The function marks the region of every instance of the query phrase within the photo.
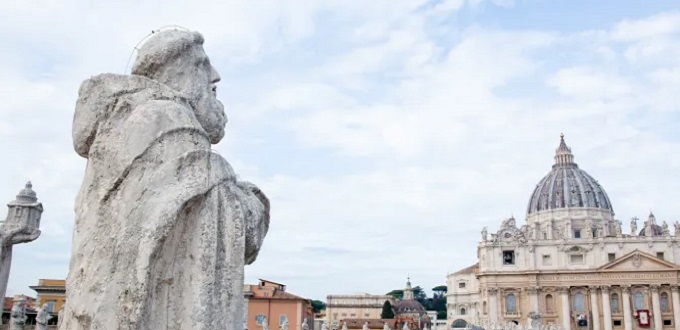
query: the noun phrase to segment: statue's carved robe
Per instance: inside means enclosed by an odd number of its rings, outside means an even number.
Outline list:
[[[207,135],[195,117],[191,107],[179,93],[162,84],[144,77],[104,74],[85,81],[80,89],[73,126],[74,147],[81,156],[88,158],[86,173],[76,203],[76,215],[70,271],[67,281],[67,302],[61,330],[92,329],[193,329],[197,330],[237,329],[243,326],[243,266],[254,261],[268,229],[269,219],[269,201],[250,183],[238,182],[232,169],[225,159],[213,151]]]

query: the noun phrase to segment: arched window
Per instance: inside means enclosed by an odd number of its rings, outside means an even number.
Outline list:
[[[660,294],[660,299],[661,311],[663,312],[667,312],[669,311],[668,306],[668,294],[665,292],[664,292]]]
[[[554,304],[553,297],[551,294],[547,294],[545,297],[545,302],[546,310],[549,314],[550,313],[554,312]]]
[[[584,312],[585,310],[585,298],[582,292],[577,292],[574,294],[573,303],[573,307],[576,312]]]
[[[280,315],[279,324],[283,324],[288,321],[288,319],[286,315],[287,314],[282,314]]]
[[[451,328],[465,328],[468,324],[465,320],[459,319],[457,319],[452,323]]]
[[[460,311],[460,315],[466,315],[466,310],[465,308],[461,308]]]
[[[516,296],[512,293],[511,293],[506,296],[506,312],[509,313],[516,313],[517,310],[516,305]]]
[[[485,314],[489,313],[487,311],[487,304],[485,300],[483,303],[483,313]]]
[[[611,308],[614,313],[618,313],[620,312],[619,303],[619,297],[617,293],[613,293],[611,296]]]
[[[636,310],[644,309],[644,300],[642,292],[638,291],[634,293],[634,306]]]

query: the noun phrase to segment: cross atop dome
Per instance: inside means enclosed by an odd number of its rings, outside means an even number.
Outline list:
[[[554,157],[555,161],[555,166],[562,165],[575,165],[574,160],[573,162],[574,157],[570,148],[566,145],[563,132],[560,135],[560,143],[557,149],[556,148],[556,153]]]

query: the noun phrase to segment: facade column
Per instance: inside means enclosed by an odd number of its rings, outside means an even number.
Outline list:
[[[671,285],[672,297],[672,303],[674,318],[674,325],[676,330],[680,330],[680,293],[679,291],[680,287],[677,285]]]
[[[662,330],[663,326],[663,322],[662,318],[660,305],[659,288],[659,284],[650,285],[652,293],[652,307],[653,311],[654,329],[657,330]]]
[[[561,315],[563,326],[563,330],[571,330],[570,302],[569,297],[569,287],[560,287],[561,301],[561,311],[562,309]]]
[[[529,296],[530,306],[531,310],[528,312],[532,312],[539,313],[540,315],[539,306],[539,302],[538,295],[539,287],[528,287],[526,290]]]
[[[611,306],[609,292],[610,286],[602,286],[601,289],[602,293],[603,311],[603,320],[604,330],[612,330]],[[679,328],[675,330],[680,330]]]
[[[499,320],[498,309],[498,295],[499,289],[497,288],[489,288],[487,291],[489,299],[488,307],[489,309],[489,321],[492,322],[496,322]]]
[[[631,311],[630,292],[630,286],[622,286],[622,296],[624,320],[624,329],[627,330],[632,330],[632,315]]]
[[[592,322],[592,329],[595,330],[600,330],[600,320],[599,316],[600,316],[597,292],[598,286],[594,286],[589,288],[590,293],[591,307],[592,317],[593,315]]]

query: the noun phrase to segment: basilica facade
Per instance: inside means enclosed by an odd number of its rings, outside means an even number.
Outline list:
[[[496,233],[488,233],[484,227],[478,249],[478,263],[447,276],[448,327],[453,327],[490,322],[512,322],[524,324],[539,321],[544,324],[556,324],[565,329],[601,330],[666,329],[680,330],[680,296],[678,290],[680,270],[680,224],[675,223],[673,233],[666,222],[658,221],[652,213],[638,228],[637,218],[630,219],[630,231],[624,234],[621,221],[615,219],[612,203],[601,185],[574,162],[574,156],[562,137],[554,158],[552,169],[537,185],[528,203],[526,221],[521,225],[512,217],[503,221]]]

